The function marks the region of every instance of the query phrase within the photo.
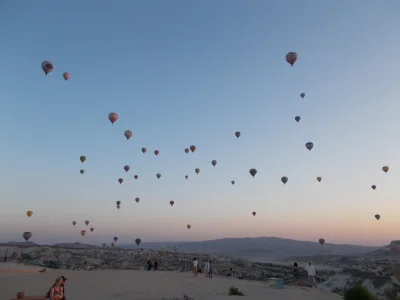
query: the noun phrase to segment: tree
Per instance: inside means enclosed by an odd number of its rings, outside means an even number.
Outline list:
[[[346,291],[344,298],[346,300],[376,300],[376,299],[366,288],[361,285],[357,285],[352,288]]]

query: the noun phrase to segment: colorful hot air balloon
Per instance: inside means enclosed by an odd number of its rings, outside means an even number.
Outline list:
[[[374,191],[376,189],[376,185],[372,185],[371,187]]]
[[[160,153],[159,152],[158,150],[155,150],[154,153],[156,156]]]
[[[191,225],[189,223],[187,226],[188,229],[191,229]]]
[[[324,245],[325,241],[325,239],[321,238],[318,240],[321,245]]]
[[[71,76],[69,72],[64,72],[63,75],[63,77],[65,81],[69,80]]]
[[[295,52],[290,52],[288,53],[287,53],[286,57],[286,61],[293,66],[297,60],[298,58],[298,54]]]
[[[130,166],[129,165],[125,165],[124,168],[125,172],[128,172],[130,170]]]
[[[305,96],[305,93],[301,93],[300,96],[302,98],[306,97]]]
[[[124,180],[122,179],[124,178],[119,178],[118,181],[121,185],[122,184]]]
[[[195,145],[191,145],[190,148],[190,149],[193,153],[194,151],[195,153],[196,147]]]
[[[315,145],[311,142],[307,142],[305,145],[306,149],[307,148],[310,152],[314,146]]]
[[[89,220],[86,220],[85,222],[86,226],[90,223]]]
[[[78,222],[74,221],[71,223],[75,226],[77,223]]]
[[[141,198],[137,197],[135,199],[136,203],[139,203],[140,199]]]
[[[302,119],[301,118],[300,116],[296,116],[295,119],[296,122],[298,122]]]
[[[46,75],[51,72],[53,71],[54,67],[53,63],[49,61],[44,61],[41,63],[41,67],[45,74]]]
[[[257,170],[254,168],[253,168],[249,170],[249,172],[253,178],[255,178],[253,177],[257,174]]]
[[[32,233],[30,232],[24,232],[22,236],[23,236],[23,237],[26,242],[32,237]]]
[[[253,216],[256,216],[256,212],[254,210],[252,213]]]
[[[80,160],[83,164],[86,160],[86,156],[80,156]]]
[[[141,150],[143,154],[146,153],[147,149],[144,147],[142,148],[141,149]]]
[[[90,231],[93,232],[94,230],[93,226],[92,228],[91,226]]]
[[[185,148],[184,151],[186,154],[189,153],[190,149],[189,151],[189,148]]]
[[[200,170],[199,168],[196,168],[195,171],[196,174],[199,174]]]
[[[113,239],[115,243],[116,242],[118,241],[118,237],[115,236]]]
[[[132,131],[130,130],[126,130],[124,133],[124,135],[128,141],[132,136]]]
[[[235,181],[231,181],[231,184],[234,185],[235,183]]]
[[[157,173],[156,176],[159,180],[161,178],[161,174],[159,173]]]
[[[82,169],[80,170],[80,174],[84,174],[85,171]]]
[[[237,131],[236,130],[235,135],[238,139],[241,135],[241,132]]]
[[[185,175],[185,179],[188,179],[188,175]]]
[[[217,163],[217,161],[216,160],[212,160],[211,164],[215,167]]]
[[[380,220],[380,215],[378,214],[375,215],[376,220]]]
[[[174,205],[174,201],[172,200],[169,202],[172,207]]]
[[[135,180],[136,180],[140,177],[138,175],[134,175]]]
[[[141,244],[141,240],[142,239],[139,238],[135,239],[135,244],[136,242],[137,247]]]
[[[285,185],[288,181],[288,178],[285,176],[281,178],[281,180]]]
[[[26,214],[29,218],[30,217],[33,215],[33,212],[29,210],[29,211],[26,212]]]
[[[86,234],[86,230],[82,230],[81,232],[81,236],[84,237]]]
[[[322,178],[323,177],[317,177],[317,181],[320,182],[321,182]]]
[[[117,113],[113,112],[111,112],[110,114],[109,112],[108,118],[113,125],[116,121],[117,121],[119,117]]]
[[[387,166],[383,166],[382,169],[386,174],[389,170],[389,167]]]

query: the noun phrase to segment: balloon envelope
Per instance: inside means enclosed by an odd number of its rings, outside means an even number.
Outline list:
[[[321,182],[322,178],[323,177],[317,177],[317,181],[320,182]]]
[[[189,148],[186,148],[184,149],[185,153],[189,153],[190,149],[189,151]]]
[[[89,224],[89,220],[86,220],[85,223],[87,226]]]
[[[23,237],[26,242],[32,237],[32,233],[30,232],[24,232],[22,236],[23,236]]]
[[[136,203],[139,203],[140,199],[141,198],[137,197],[135,199]]]
[[[28,217],[31,217],[33,214],[33,212],[31,211],[27,211],[26,213]]]
[[[172,207],[174,205],[174,201],[172,200],[169,202]]]
[[[386,174],[389,170],[389,167],[387,166],[383,166],[382,169]]]
[[[196,168],[195,171],[196,174],[199,174],[200,170],[199,168]]]
[[[296,122],[298,122],[302,119],[301,118],[300,116],[296,116],[295,119]]]
[[[211,164],[215,167],[217,163],[217,161],[216,160],[212,160]]]
[[[157,173],[156,176],[159,180],[161,176],[161,174],[159,173]]]
[[[146,153],[147,149],[144,147],[142,148],[141,149],[142,153]]]
[[[69,77],[71,76],[69,72],[64,72],[63,75],[64,80],[66,81],[71,78]]]
[[[376,189],[376,185],[372,185],[371,187],[374,191]]]
[[[305,93],[301,93],[300,95],[302,99],[303,98],[305,97]]]
[[[53,63],[49,61],[43,61],[41,64],[42,70],[44,71],[45,75],[46,75],[51,72],[53,71],[54,67]]]
[[[75,226],[77,222],[75,221],[74,221],[71,223]]]
[[[292,66],[294,65],[298,58],[298,54],[295,52],[289,52],[288,54],[287,52],[286,58],[285,56],[287,62]]]
[[[241,134],[238,130],[236,133],[235,131],[235,135],[238,139],[241,135]]]
[[[132,131],[130,130],[126,130],[124,133],[124,135],[128,141],[132,136]]]
[[[154,153],[156,156],[160,153],[159,152],[158,150],[155,150]]]
[[[142,239],[139,238],[135,239],[135,242],[138,247],[141,243],[141,240]]]
[[[80,160],[83,164],[86,160],[86,156],[80,156]]]
[[[130,166],[129,165],[125,165],[124,168],[124,169],[127,173],[130,169]]]
[[[288,181],[288,178],[285,176],[281,178],[281,180],[285,185]]]
[[[380,215],[378,214],[375,215],[376,220],[380,220]]]
[[[305,145],[306,148],[311,151],[311,150],[314,146],[315,145],[311,142],[307,142]]]
[[[321,238],[320,237],[319,242],[322,246],[325,242],[325,239]]]
[[[190,149],[193,153],[196,149],[196,146],[195,145],[191,145],[190,148]]]
[[[82,230],[81,233],[82,236],[85,236],[86,234],[86,230]]]
[[[121,185],[123,183],[123,179],[121,178],[119,178],[118,181]]]
[[[255,216],[256,216],[256,212],[252,212],[252,215]]]
[[[257,170],[254,168],[253,168],[249,170],[249,172],[252,176],[253,177],[257,174]]]
[[[117,113],[113,112],[112,112],[110,113],[109,113],[108,117],[109,121],[113,124],[117,121],[119,117]]]

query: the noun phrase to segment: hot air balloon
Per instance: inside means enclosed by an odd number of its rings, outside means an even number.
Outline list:
[[[45,74],[46,75],[51,72],[53,71],[54,67],[53,63],[49,61],[44,61],[41,63],[41,67]]]
[[[315,145],[311,142],[307,142],[305,145],[306,148],[311,151],[314,146]]]
[[[325,241],[325,239],[321,238],[318,240],[321,245],[324,245]]]
[[[389,167],[387,166],[383,166],[382,169],[386,174],[389,170]]]
[[[93,232],[94,230],[93,226],[92,228],[91,226],[90,231]]]
[[[189,148],[185,148],[184,150],[186,154],[189,153],[190,149],[189,151]]]
[[[75,221],[73,221],[72,224],[74,226],[78,223]]]
[[[116,242],[118,241],[118,237],[115,236],[113,239],[115,243]]]
[[[141,198],[137,197],[135,199],[136,203],[139,203],[140,199]]]
[[[32,233],[30,232],[24,232],[22,236],[23,236],[23,237],[26,242],[32,237]]]
[[[255,211],[251,213],[253,214],[251,215],[256,216],[256,212]]]
[[[249,170],[249,172],[252,176],[254,179],[254,177],[257,173],[257,170],[254,168],[253,168]]]
[[[188,179],[188,175],[185,175],[185,179]]]
[[[132,136],[132,131],[130,130],[126,130],[124,133],[124,135],[128,141]]]
[[[306,97],[305,96],[305,93],[301,93],[300,96],[302,98]]]
[[[86,234],[86,230],[82,230],[81,232],[81,236],[84,237]]]
[[[288,178],[285,176],[281,178],[281,180],[285,185],[288,181]]]
[[[143,154],[146,153],[147,149],[144,147],[142,148],[141,149],[141,150]]]
[[[139,238],[135,239],[135,244],[136,242],[137,247],[141,244],[141,240],[142,239]]]
[[[288,53],[287,53],[286,57],[286,61],[293,66],[297,60],[298,58],[298,54],[295,52],[290,52]]]
[[[191,225],[189,223],[187,226],[188,229],[191,229]]]
[[[119,117],[117,113],[113,112],[111,112],[110,114],[109,112],[108,118],[113,125],[116,121],[117,121]]]
[[[63,77],[65,81],[69,80],[71,76],[69,72],[64,72],[63,75]]]
[[[83,174],[84,174],[85,171],[82,169],[80,171],[81,176]]]
[[[321,182],[322,178],[323,177],[317,177],[317,181],[320,182]]]
[[[241,132],[237,131],[236,133],[235,131],[235,135],[238,139],[241,135]]]
[[[119,178],[118,181],[121,185],[122,184],[124,180],[122,179],[124,178]]]
[[[119,205],[121,204],[121,201],[116,201],[116,204]]]
[[[33,215],[33,212],[29,210],[29,211],[26,212],[26,214],[29,218],[30,217]]]
[[[296,116],[295,119],[296,122],[299,122],[301,118],[300,116]]]
[[[160,153],[159,152],[158,150],[155,150],[154,153],[156,156]]]
[[[376,185],[372,185],[371,187],[374,191],[376,189]]]
[[[157,173],[156,176],[159,180],[161,178],[161,174],[159,173]]]
[[[194,151],[195,153],[196,147],[195,145],[191,145],[190,148],[190,149],[193,153]]]
[[[174,205],[174,201],[172,200],[169,202],[172,207]]]
[[[165,247],[167,246],[162,246],[162,251],[165,252],[167,248]]]
[[[86,220],[85,222],[86,226],[90,223],[89,220]]]
[[[86,156],[80,156],[80,160],[83,164],[86,160]]]
[[[130,166],[129,165],[125,165],[124,168],[124,169],[127,173],[130,169]]]
[[[375,215],[376,220],[380,220],[380,215],[378,214]]]
[[[199,168],[196,168],[195,171],[196,174],[199,174],[200,170]]]
[[[231,184],[234,185],[235,183],[235,181],[231,181]]]
[[[217,163],[217,161],[216,160],[212,160],[211,164],[215,167]]]

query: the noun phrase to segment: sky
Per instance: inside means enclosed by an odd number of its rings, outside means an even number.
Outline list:
[[[400,64],[398,57],[400,46],[400,3],[394,0],[318,1],[207,0],[199,1],[172,0],[129,1],[72,1],[10,2],[1,4],[0,113],[0,241],[21,240],[23,231],[33,232],[32,241],[42,243],[68,242],[103,243],[118,235],[120,243],[130,243],[139,236],[144,241],[193,241],[232,237],[274,236],[315,241],[322,237],[328,242],[370,245],[384,245],[399,237],[400,156],[399,123]],[[289,51],[296,51],[300,57],[292,68],[284,59]],[[41,61],[53,61],[55,69],[46,77],[41,69]],[[107,117],[110,112],[118,112],[119,120],[112,126]],[[82,238],[79,232],[92,226],[96,229]],[[186,155],[183,149],[196,144],[197,150]],[[123,132],[132,129],[133,137],[126,141]],[[305,149],[305,142],[314,142],[312,152]],[[62,72],[70,72],[71,80],[63,81]],[[248,172],[255,167],[259,172],[253,179]],[[289,177],[286,186],[279,180],[283,176]],[[88,158],[83,165],[79,159],[82,154]],[[381,168],[385,165],[391,168],[386,175]],[[34,211],[30,219],[24,214],[27,210]],[[130,171],[125,173],[123,165],[130,165]],[[116,201],[122,201],[120,210],[116,209]],[[145,155],[140,152],[143,146],[149,150]],[[125,180],[121,186],[116,180],[121,177]],[[375,214],[382,215],[379,222],[374,219]],[[200,168],[200,175],[195,175],[194,168]],[[211,160],[217,160],[216,168],[211,165]],[[299,124],[293,118],[301,115]],[[238,140],[235,131],[242,132]],[[84,220],[91,220],[87,228]]]

